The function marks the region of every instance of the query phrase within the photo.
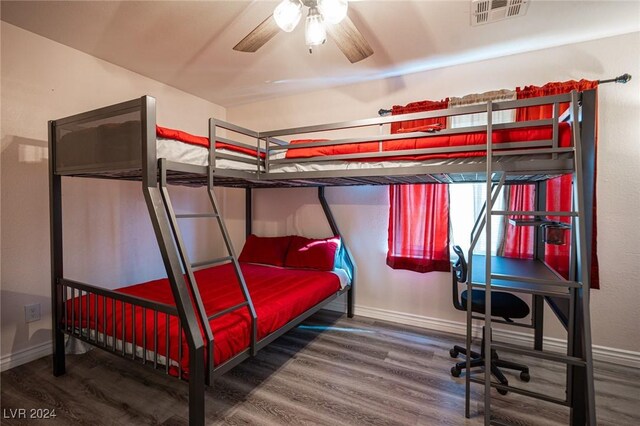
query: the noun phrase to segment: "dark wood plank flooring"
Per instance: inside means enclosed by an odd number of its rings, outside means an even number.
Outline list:
[[[464,378],[451,378],[449,371],[453,363],[448,352],[451,346],[462,342],[462,337],[358,317],[353,320],[328,311],[322,311],[263,350],[256,358],[248,360],[219,379],[206,393],[206,416],[208,424],[251,425],[309,424],[321,425],[478,425],[483,423],[482,386],[473,384],[472,419],[464,418]],[[55,408],[56,419],[38,421],[2,418],[2,424],[13,425],[38,423],[50,425],[62,424],[113,425],[142,424],[187,425],[187,384],[131,362],[95,349],[84,355],[67,356],[67,374],[59,378],[52,377],[50,356],[1,373],[1,403],[4,418],[12,408]],[[640,371],[606,364],[596,364],[597,417],[601,425],[640,425]],[[493,390],[493,412],[496,417],[518,425],[568,425],[568,408],[512,394],[502,396]],[[532,381],[527,384],[521,383],[515,374],[505,372],[511,383],[561,397],[564,392],[564,366],[502,354],[505,359],[519,359],[530,365]]]

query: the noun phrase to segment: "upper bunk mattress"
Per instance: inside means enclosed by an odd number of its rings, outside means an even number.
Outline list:
[[[293,160],[284,164],[271,164],[269,171],[275,173],[361,169],[376,169],[400,167],[413,167],[423,165],[447,165],[484,163],[485,150],[419,155],[402,155],[400,151],[430,148],[462,147],[486,144],[486,132],[472,132],[450,135],[430,134],[420,138],[410,138],[387,141],[383,143],[374,140],[362,143],[298,148],[270,152],[269,160]],[[108,145],[100,148],[126,158],[132,138],[139,137],[139,123],[128,122],[117,125],[111,124],[81,130],[65,135],[58,146],[58,156],[65,157],[70,154],[72,159],[85,146],[102,146],[91,142],[95,140],[108,141]],[[209,141],[207,137],[197,136],[181,131],[157,126],[157,158],[164,158],[171,161],[207,167],[209,161]],[[257,166],[256,150],[217,141],[215,154],[228,154],[234,158],[215,158],[215,168],[256,172]],[[492,139],[495,144],[514,143],[550,140],[554,133],[551,125],[522,128],[493,130]],[[558,125],[558,147],[571,147],[571,125],[564,122]],[[496,157],[495,161],[502,162],[525,161],[547,158],[547,154],[535,155],[528,154]],[[333,159],[329,156],[371,153],[371,157],[355,159]],[[381,145],[383,153],[399,151],[399,156],[379,157]],[[315,141],[325,140],[292,140],[290,146]],[[99,157],[99,153],[85,153]]]

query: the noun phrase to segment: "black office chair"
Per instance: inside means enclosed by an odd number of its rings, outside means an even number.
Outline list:
[[[530,311],[529,306],[520,298],[510,293],[498,291],[491,291],[491,316],[502,317],[508,322],[513,322],[512,319],[518,319],[526,317]],[[466,311],[467,301],[467,290],[463,291],[461,295],[461,301],[458,300],[458,283],[465,283],[467,279],[467,264],[462,249],[458,246],[453,246],[454,252],[459,256],[452,269],[453,293],[453,303],[455,308],[462,311]],[[491,372],[501,384],[508,385],[508,381],[499,368],[505,368],[520,371],[520,379],[525,382],[530,381],[529,369],[526,365],[500,359],[496,351],[492,349],[491,360]],[[481,314],[485,314],[485,290],[472,289],[472,311]],[[471,350],[471,368],[484,366],[484,350],[485,328],[483,327],[481,354]],[[466,347],[455,345],[450,351],[451,358],[457,358],[459,354],[467,355]],[[459,377],[462,370],[466,368],[466,360],[456,364],[451,370],[452,376]],[[498,389],[498,393],[507,394],[505,390]]]

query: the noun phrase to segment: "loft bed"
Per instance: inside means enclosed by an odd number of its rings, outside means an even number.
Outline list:
[[[264,132],[259,132],[211,118],[208,137],[194,136],[180,131],[157,127],[154,117],[142,117],[142,107],[155,110],[155,100],[147,97],[89,112],[79,119],[69,118],[56,121],[56,138],[59,155],[56,161],[56,172],[61,175],[141,180],[143,172],[143,163],[165,158],[168,163],[167,181],[171,183],[202,185],[207,183],[207,165],[212,164],[215,186],[250,187],[254,188],[271,187],[391,184],[400,183],[485,182],[487,126],[474,126],[438,130],[433,127],[395,134],[370,134],[364,137],[332,139],[308,139],[308,135],[334,133],[363,129],[379,130],[384,125],[396,122],[485,113],[489,105],[493,111],[511,110],[523,107],[571,102],[571,94],[491,103],[426,112]],[[549,119],[490,125],[494,146],[495,171],[509,172],[507,183],[540,181],[573,171],[572,157],[571,125],[578,121],[566,114]],[[292,144],[281,138],[301,135],[310,141],[294,140]],[[231,132],[236,138],[226,137]]]
[[[318,187],[318,198],[334,235],[341,236],[324,194],[325,186],[477,182],[501,185],[539,182],[574,171],[577,157],[585,164],[584,193],[590,203],[594,152],[595,96],[594,91],[512,101],[497,102],[443,110],[263,132],[259,132],[211,118],[207,138],[157,126],[155,99],[148,96],[49,122],[53,332],[54,338],[54,375],[65,374],[64,338],[65,334],[189,381],[189,424],[204,424],[204,386],[223,374],[339,296],[347,293],[347,316],[353,316],[356,266],[343,238],[338,257],[347,279],[342,281],[330,272],[321,274],[324,290],[309,299],[300,283],[308,271],[268,270],[279,277],[276,282],[292,282],[285,294],[296,300],[286,316],[271,322],[273,298],[262,297],[260,277],[266,273],[256,265],[239,263],[213,193],[213,186],[246,188],[246,234],[251,234],[251,192],[253,188],[294,187]],[[64,278],[63,266],[61,184],[64,176],[142,181],[143,191],[168,278],[112,291]],[[197,264],[189,263],[177,220],[207,216],[217,219],[229,256]],[[174,214],[167,188],[168,183],[206,187],[214,213]],[[439,130],[434,126],[404,129],[404,133],[384,134],[385,126],[391,123],[481,113],[487,116],[488,125]],[[491,124],[492,111],[553,104],[553,118],[544,120]],[[559,104],[569,102],[570,108],[561,117]],[[378,134],[365,134],[365,129],[374,129]],[[240,336],[233,346],[227,342]]]

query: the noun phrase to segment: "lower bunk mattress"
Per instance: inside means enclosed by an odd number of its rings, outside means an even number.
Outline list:
[[[156,316],[152,310],[119,302],[114,304],[112,299],[89,294],[67,300],[66,326],[86,334],[91,340],[131,355],[135,349],[136,357],[165,364],[168,346],[170,374],[188,378],[189,368],[189,352],[185,333],[179,329],[179,318],[160,313]],[[244,263],[240,263],[257,315],[257,338],[261,340],[304,312],[336,293],[349,284],[348,275],[344,270],[325,271],[293,269]],[[194,272],[207,317],[245,301],[231,263],[201,270]],[[214,337],[213,354],[214,366],[218,366],[249,347],[251,331],[251,317],[247,307],[243,307],[209,321]],[[168,279],[160,279],[118,289],[114,291],[174,306],[174,300]]]

